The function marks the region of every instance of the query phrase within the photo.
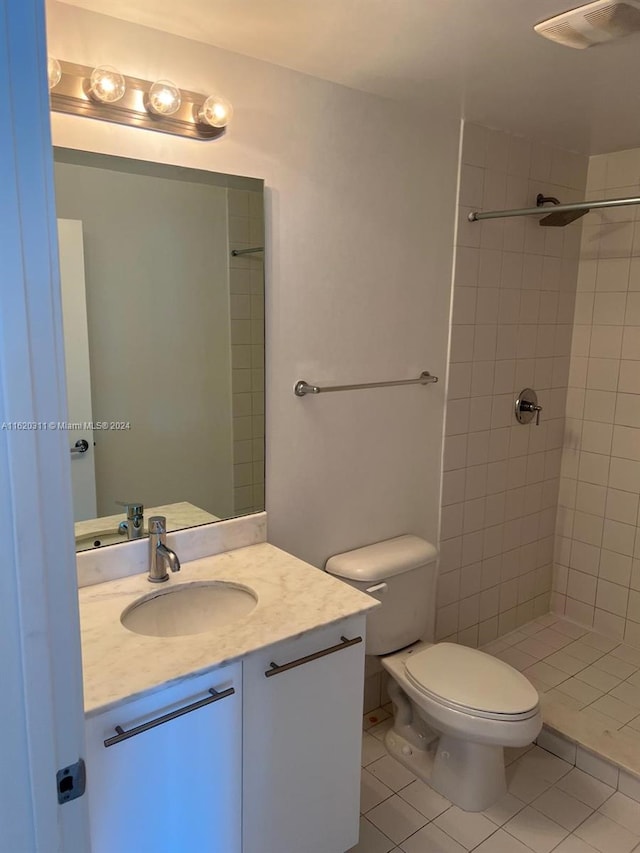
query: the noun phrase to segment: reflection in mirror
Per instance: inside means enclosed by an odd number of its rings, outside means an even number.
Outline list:
[[[232,251],[264,246],[263,181],[63,149],[55,149],[55,173],[69,414],[68,432],[73,488],[76,546],[79,551],[146,535],[148,516],[165,514],[169,531],[264,509],[264,254],[262,250],[233,256]]]

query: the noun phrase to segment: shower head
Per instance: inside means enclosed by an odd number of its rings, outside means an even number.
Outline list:
[[[586,209],[569,211],[552,212],[539,221],[539,225],[545,227],[563,227],[580,218],[588,213],[590,209]],[[536,201],[537,207],[542,208],[544,204],[549,203],[559,206],[560,202],[556,197],[547,197],[542,194],[538,194]]]
[[[577,211],[552,212],[541,220],[538,225],[546,227],[552,226],[559,227],[563,227],[587,214],[589,209]]]

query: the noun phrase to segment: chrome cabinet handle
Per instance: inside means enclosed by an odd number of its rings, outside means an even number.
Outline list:
[[[268,678],[317,659],[362,642],[362,637],[359,636],[351,639],[341,636],[341,642],[335,645],[281,665],[271,662],[269,670],[265,671],[265,676]]]
[[[70,454],[81,454],[86,452],[89,447],[89,443],[85,439],[81,439],[76,442],[74,446],[70,448]]]
[[[219,692],[212,688],[208,690],[210,696],[195,702],[126,731],[119,725],[115,726],[116,735],[109,738],[104,741],[104,746],[109,747],[184,715],[214,702],[235,694],[235,688],[229,688],[223,691]]]

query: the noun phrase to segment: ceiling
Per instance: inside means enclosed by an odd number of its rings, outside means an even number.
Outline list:
[[[63,0],[72,5],[203,42],[364,91],[415,104],[417,108],[432,109],[440,103],[458,102],[465,118],[542,139],[567,148],[594,153],[640,146],[640,35],[586,50],[563,48],[536,35],[532,28],[537,22],[579,4],[570,0],[341,0],[109,0]]]

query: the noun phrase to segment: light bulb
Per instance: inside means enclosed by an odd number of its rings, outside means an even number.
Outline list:
[[[124,77],[113,66],[101,66],[95,68],[91,74],[89,91],[92,97],[101,102],[108,103],[112,103],[116,102],[122,98],[125,92],[126,86]]]
[[[148,97],[147,108],[158,115],[167,116],[175,114],[179,109],[181,105],[181,95],[180,91],[175,84],[167,80],[161,80],[154,83],[149,90]]]
[[[211,95],[205,101],[198,113],[198,120],[213,127],[220,128],[224,127],[230,122],[233,115],[233,108],[230,102],[221,96]]]
[[[56,58],[49,56],[48,59],[48,85],[50,90],[54,88],[60,81],[62,74],[60,63]]]

